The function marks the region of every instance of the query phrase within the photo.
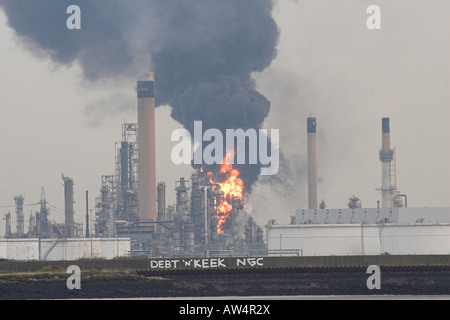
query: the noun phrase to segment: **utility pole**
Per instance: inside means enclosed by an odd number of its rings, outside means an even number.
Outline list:
[[[89,230],[89,215],[88,198],[88,191],[86,191],[86,238],[89,238],[90,233]]]

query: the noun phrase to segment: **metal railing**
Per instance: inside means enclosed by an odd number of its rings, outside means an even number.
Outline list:
[[[273,250],[268,250],[268,256],[281,256],[279,257],[286,256],[303,256],[303,250],[301,249],[275,249]]]

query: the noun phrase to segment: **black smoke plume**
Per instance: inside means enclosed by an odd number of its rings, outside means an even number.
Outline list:
[[[137,73],[150,70],[155,72],[156,105],[171,105],[172,117],[192,132],[194,120],[203,120],[203,128],[232,129],[241,128],[245,130],[249,128],[259,129],[270,111],[270,101],[256,90],[252,73],[262,71],[269,66],[276,55],[279,30],[271,14],[272,0],[110,0],[106,1],[82,0],[0,0],[0,6],[7,15],[8,23],[29,49],[40,55],[47,54],[56,62],[64,65],[80,63],[86,79],[94,81],[104,78],[123,77],[134,77]],[[66,28],[67,6],[75,4],[81,8],[81,30],[70,30]],[[242,176],[248,191],[259,175],[259,166],[243,166]]]

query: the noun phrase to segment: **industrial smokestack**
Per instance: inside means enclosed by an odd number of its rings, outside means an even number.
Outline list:
[[[382,118],[382,147],[380,151],[380,160],[382,163],[382,183],[381,188],[382,200],[381,204],[383,208],[389,208],[393,207],[393,202],[395,190],[396,188],[392,181],[393,172],[392,169],[392,162],[394,158],[394,151],[391,147],[390,140],[390,118]]]
[[[138,133],[138,147],[139,165],[138,169],[139,189],[138,197],[139,205],[139,220],[157,220],[156,193],[156,150],[155,143],[155,106],[154,83],[154,73],[150,72],[138,75],[136,91],[137,91]]]
[[[316,118],[311,117],[307,119],[308,160],[308,208],[315,210],[318,208],[317,185],[317,160],[316,125]]]

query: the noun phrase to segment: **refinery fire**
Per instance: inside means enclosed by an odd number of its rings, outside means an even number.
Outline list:
[[[350,197],[349,209],[327,209],[324,200],[318,208],[317,198],[317,155],[316,118],[307,118],[308,182],[308,210],[297,211],[295,216],[291,216],[291,225],[277,225],[273,219],[269,221],[265,230],[257,224],[247,207],[251,207],[248,198],[257,172],[262,172],[264,161],[255,165],[236,160],[249,156],[251,138],[246,145],[250,130],[235,138],[242,143],[236,147],[222,150],[223,144],[218,147],[219,153],[218,162],[201,164],[193,162],[190,178],[181,177],[174,184],[175,201],[171,204],[167,203],[168,184],[156,180],[156,155],[155,100],[154,73],[147,73],[138,75],[137,86],[137,123],[123,123],[122,128],[122,140],[115,143],[115,174],[101,176],[100,194],[96,199],[94,213],[89,208],[86,190],[86,221],[84,225],[74,220],[74,180],[63,175],[65,208],[64,212],[65,222],[59,224],[49,219],[49,213],[56,208],[49,204],[42,189],[40,205],[42,209],[31,216],[28,233],[24,226],[24,198],[19,195],[14,198],[16,203],[17,231],[12,233],[10,213],[5,216],[7,238],[22,238],[15,241],[25,248],[14,251],[13,259],[38,260],[58,260],[85,258],[112,258],[122,256],[143,256],[155,258],[202,257],[294,255],[314,255],[316,251],[310,251],[312,240],[308,239],[301,247],[298,240],[309,227],[332,227],[338,229],[346,226],[357,227],[362,238],[364,228],[386,224],[397,228],[400,222],[413,222],[413,214],[420,214],[422,220],[449,223],[447,208],[435,208],[407,211],[406,195],[400,194],[396,186],[395,153],[390,144],[390,129],[389,118],[382,118],[382,146],[379,159],[382,163],[382,205],[375,208],[362,208],[360,198]],[[83,250],[66,252],[66,243],[74,243]],[[369,249],[361,239],[361,254],[365,254]],[[315,245],[321,247],[335,242],[318,241]],[[258,150],[260,161],[268,150]],[[8,246],[18,246],[15,242],[3,242]],[[294,236],[288,236],[294,232],[300,232]],[[258,141],[259,148],[265,144]],[[343,249],[352,247],[347,243]],[[241,150],[247,153],[242,158]],[[277,149],[271,146],[271,153]],[[405,196],[405,204],[400,200]],[[314,234],[311,239],[319,237]]]
[[[175,184],[175,204],[166,206],[166,182],[157,183],[155,177],[155,124],[154,111],[153,72],[138,76],[137,89],[138,111],[138,124],[124,123],[122,130],[122,141],[116,143],[116,171],[114,175],[102,177],[102,196],[97,200],[96,211],[96,233],[105,237],[115,236],[131,239],[131,255],[139,255],[168,257],[175,256],[207,256],[263,253],[266,249],[263,237],[263,231],[244,210],[244,181],[239,170],[227,161],[227,156],[223,160],[223,164],[214,166],[193,168],[193,172],[190,180],[182,176]],[[148,195],[155,193],[155,199]],[[154,210],[156,214],[147,214]]]
[[[182,176],[175,184],[176,202],[172,205],[166,205],[166,182],[156,182],[155,163],[154,77],[153,73],[139,74],[136,88],[138,105],[138,124],[123,124],[123,141],[116,143],[116,175],[102,177],[102,196],[97,202],[97,228],[102,235],[130,238],[132,242],[131,255],[162,256],[200,256],[246,254],[253,252],[262,252],[266,249],[263,239],[263,230],[244,211],[244,182],[238,169],[227,163],[227,156],[223,160],[223,165],[217,166],[194,168],[190,181]],[[156,214],[147,214],[153,210]]]
[[[197,256],[227,256],[239,254],[263,253],[266,249],[264,241],[262,228],[257,225],[252,217],[243,211],[244,205],[244,182],[239,176],[239,171],[230,164],[225,163],[216,171],[208,171],[201,168],[193,171],[190,182],[181,177],[176,183],[176,204],[168,207],[166,213],[158,215],[161,218],[159,232],[154,236],[166,243],[159,246],[159,255],[166,256],[192,255]],[[158,204],[165,199],[165,188],[158,188]]]
[[[158,210],[158,221],[154,221],[147,224],[140,222],[135,223],[122,220],[123,225],[116,230],[121,237],[130,237],[138,247],[132,253],[137,255],[144,254],[154,256],[198,256],[231,255],[250,251],[264,251],[263,230],[255,224],[254,220],[243,212],[243,182],[239,177],[239,172],[230,165],[224,164],[218,172],[207,171],[202,169],[194,170],[190,181],[182,177],[175,183],[176,203],[165,207],[166,195],[166,186],[164,182],[159,183],[157,188]]]
[[[166,182],[156,182],[155,111],[154,74],[150,72],[138,75],[136,88],[137,96],[137,123],[122,123],[122,140],[115,143],[115,172],[110,175],[102,175],[98,196],[93,209],[89,209],[88,198],[88,191],[86,191],[86,219],[84,223],[77,222],[74,218],[74,179],[63,176],[65,211],[65,222],[59,224],[49,220],[48,215],[52,208],[47,201],[43,192],[41,196],[41,212],[32,215],[33,221],[27,234],[24,227],[23,196],[15,196],[17,219],[17,233],[11,232],[11,215],[7,216],[7,230],[6,234],[8,238],[28,238],[29,245],[34,246],[36,242],[48,241],[34,255],[43,260],[61,259],[67,241],[79,241],[81,247],[85,246],[89,247],[78,258],[110,258],[123,255],[157,257],[181,257],[265,255],[267,251],[267,245],[263,238],[263,230],[244,209],[245,177],[242,173],[244,165],[227,163],[232,155],[228,153],[220,164],[192,168],[191,178],[181,177],[174,185],[175,200],[174,204],[168,204],[166,199],[167,187]],[[97,247],[108,248],[103,254]],[[97,239],[96,245],[92,245],[93,239]]]
[[[222,198],[217,206],[218,224],[218,233],[223,234],[230,230],[232,234],[236,234],[236,217],[238,210],[243,209],[243,201],[244,183],[239,177],[239,171],[233,168],[231,164],[227,164],[224,158],[224,163],[220,169],[218,176],[218,180],[217,184],[222,194]],[[209,177],[213,176],[213,172],[208,172]],[[213,180],[210,178],[211,183],[215,184]]]
[[[195,1],[178,6],[162,1],[122,2],[117,0],[105,7],[95,2],[85,2],[82,12],[91,12],[82,19],[87,24],[107,26],[113,21],[114,27],[101,28],[103,41],[113,40],[115,45],[105,52],[104,42],[97,39],[98,33],[86,33],[83,41],[57,41],[61,33],[48,23],[67,10],[64,3],[42,8],[48,14],[42,15],[31,7],[24,8],[13,1],[2,1],[1,8],[5,13],[11,28],[30,43],[36,42],[36,49],[43,45],[28,30],[42,32],[43,38],[55,40],[48,52],[55,52],[51,59],[64,65],[69,62],[79,61],[85,79],[95,81],[108,79],[129,79],[130,75],[143,65],[152,67],[152,72],[139,73],[136,83],[136,120],[123,125],[123,140],[116,143],[115,171],[102,175],[94,210],[86,209],[86,225],[76,220],[73,193],[77,192],[72,179],[65,180],[65,222],[53,228],[52,221],[43,220],[54,237],[64,238],[86,236],[86,241],[90,238],[131,238],[131,253],[152,256],[223,254],[245,254],[265,248],[262,229],[244,209],[244,192],[249,195],[260,174],[274,174],[278,169],[278,161],[273,161],[271,156],[258,149],[259,163],[250,165],[239,163],[200,170],[200,166],[211,165],[205,161],[192,168],[192,177],[181,178],[173,184],[157,180],[156,143],[160,143],[156,129],[155,109],[161,106],[171,106],[171,117],[195,137],[193,126],[200,121],[206,129],[217,128],[223,135],[227,129],[250,130],[267,140],[268,135],[262,135],[261,130],[270,110],[270,102],[257,88],[252,74],[265,70],[276,57],[279,29],[271,14],[272,1],[218,2],[214,5]],[[17,198],[18,237],[25,235],[20,198]],[[35,16],[40,28],[19,28],[24,16]],[[68,58],[64,46],[68,43],[77,43],[74,55]],[[176,192],[176,203],[166,203],[166,192]],[[190,34],[205,40],[194,46]],[[271,144],[276,144],[278,135],[270,133]],[[101,21],[106,9],[109,13],[107,21]],[[15,15],[16,9],[27,14]],[[250,42],[251,46],[233,45]],[[94,61],[99,56],[110,58]],[[206,28],[197,28],[207,21]],[[271,153],[277,150],[270,145]]]

